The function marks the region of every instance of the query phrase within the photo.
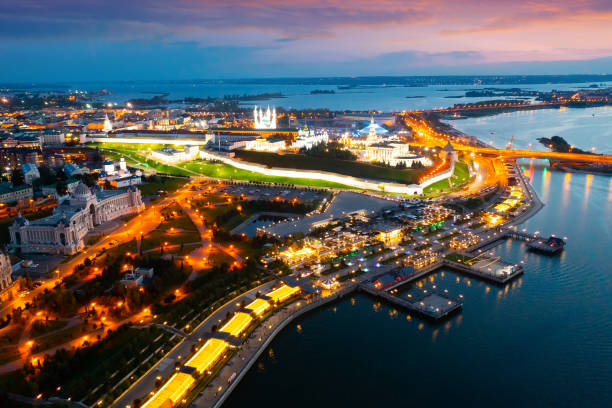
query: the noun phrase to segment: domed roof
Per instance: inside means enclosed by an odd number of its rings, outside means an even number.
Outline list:
[[[76,196],[84,196],[91,195],[91,190],[84,183],[80,182],[75,189],[73,195]]]

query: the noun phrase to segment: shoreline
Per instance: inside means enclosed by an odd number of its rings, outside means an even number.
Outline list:
[[[270,344],[290,323],[306,314],[357,291],[362,280],[369,279],[365,276],[352,285],[326,298],[318,299],[291,313],[275,325],[271,331],[251,355],[245,362],[238,373],[232,368],[233,360],[240,357],[239,353],[234,355],[202,392],[199,397],[194,400],[191,405],[196,408],[210,407],[215,408],[220,408]],[[521,172],[517,169],[521,181],[529,195],[531,203],[530,208],[507,224],[508,226],[521,224],[536,215],[545,205]],[[206,390],[214,391],[215,387],[223,387],[219,383],[222,379],[231,378],[235,373],[236,375],[227,388],[222,388],[221,395],[214,394],[214,402],[210,405],[206,405],[207,399]],[[247,344],[257,339],[249,338],[240,348],[247,348]],[[256,330],[269,324],[265,320]],[[295,302],[286,307],[295,307]],[[279,313],[291,311],[284,310]],[[439,267],[431,271],[435,272]]]

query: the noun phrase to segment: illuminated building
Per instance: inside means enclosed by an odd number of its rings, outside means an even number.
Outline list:
[[[502,223],[504,220],[504,218],[498,214],[489,213],[484,216],[485,221],[491,226],[495,226]]]
[[[325,280],[320,283],[323,288],[329,290],[333,289],[339,286],[339,283],[335,280],[330,278]]]
[[[449,247],[455,249],[463,249],[471,247],[477,244],[480,239],[478,235],[469,231],[459,236],[456,236],[451,239],[449,243]]]
[[[277,127],[276,111],[274,107],[272,112],[268,106],[266,113],[255,105],[254,112],[254,129],[276,129]]]
[[[376,238],[380,241],[387,245],[391,245],[396,244],[402,240],[403,234],[401,228],[394,226],[385,226],[377,228],[377,234]]]
[[[427,248],[405,258],[405,260],[408,264],[413,266],[415,269],[419,269],[431,264],[437,262],[438,258],[438,254],[431,249]]]
[[[31,186],[27,185],[14,186],[9,182],[0,183],[0,203],[10,203],[15,202],[19,200],[31,198],[33,197],[33,190]]]
[[[410,167],[415,163],[419,163],[424,166],[428,166],[432,164],[430,160],[422,156],[410,153],[409,145],[405,143],[377,143],[366,146],[362,149],[354,151],[359,155],[361,160],[383,163],[393,166],[400,164]]]
[[[317,255],[317,251],[316,251],[308,246],[305,246],[297,250],[290,248],[284,251],[279,254],[279,258],[291,264],[296,263]]]
[[[310,130],[306,125],[303,129],[299,129],[297,139],[292,143],[291,148],[299,150],[303,148],[306,149],[311,149],[312,147],[321,143],[327,143],[329,140],[329,136],[326,130],[318,133],[311,129]]]
[[[183,149],[165,148],[160,149],[151,151],[150,154],[151,158],[160,162],[170,164],[175,164],[193,160],[197,158],[199,154],[199,147],[197,146],[185,145]]]
[[[285,141],[283,140],[271,138],[266,139],[264,138],[258,138],[254,140],[247,140],[245,146],[245,150],[259,151],[270,152],[277,152],[285,150]]]
[[[111,132],[113,130],[113,126],[107,115],[105,115],[104,123],[103,124],[102,131],[105,133]]]
[[[105,190],[99,189],[94,192],[83,183],[79,183],[68,200],[64,201],[54,209],[54,213],[50,216],[31,221],[31,222],[19,215],[9,229],[11,240],[9,247],[19,249],[25,253],[34,252],[73,255],[85,247],[84,237],[95,226],[129,214],[138,213],[144,209],[140,191],[135,186],[127,190]]]
[[[358,131],[357,134],[363,136],[367,135],[367,140],[373,143],[380,139],[389,132],[388,130],[377,124],[372,117],[370,123],[365,127]]]

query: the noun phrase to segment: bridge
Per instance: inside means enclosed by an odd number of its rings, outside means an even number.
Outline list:
[[[413,129],[415,135],[422,139],[422,143],[411,141],[411,144],[431,147],[436,145],[443,146],[450,141],[454,141],[453,147],[458,151],[462,151],[486,156],[506,158],[510,159],[515,158],[524,158],[547,159],[553,164],[563,163],[568,165],[573,164],[579,165],[593,163],[612,164],[612,155],[589,154],[583,153],[571,153],[515,149],[508,148],[500,149],[485,145],[481,143],[477,146],[459,142],[458,139],[472,137],[468,135],[454,134],[443,129],[438,128],[422,115],[411,113],[402,115],[402,120]]]
[[[601,163],[612,164],[612,155],[601,155],[591,154],[573,153],[551,152],[530,150],[512,149],[498,149],[490,147],[477,147],[458,144],[452,147],[459,151],[467,151],[479,154],[491,155],[499,157],[510,158],[524,158],[547,159],[552,163],[578,164],[595,163]]]

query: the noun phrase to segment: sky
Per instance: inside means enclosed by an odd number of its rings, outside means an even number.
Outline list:
[[[612,73],[612,0],[534,1],[510,0],[255,0],[0,0],[0,82],[48,82],[70,80],[150,80],[383,75]]]

